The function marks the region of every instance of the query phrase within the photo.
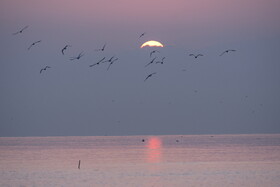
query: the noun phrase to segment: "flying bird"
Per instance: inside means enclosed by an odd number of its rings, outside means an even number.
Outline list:
[[[233,52],[237,51],[233,49],[230,49],[225,51],[218,56],[220,56],[224,55],[226,53]]]
[[[19,32],[13,33],[13,35],[22,34],[24,30],[28,28],[30,26],[25,26],[25,27],[18,31]]]
[[[66,45],[61,51],[64,56],[64,52],[68,47],[72,47],[70,45]]]
[[[165,57],[163,57],[161,61],[157,61],[156,64],[158,63],[163,64]]]
[[[200,56],[204,56],[201,54],[196,55],[192,54],[188,55],[190,56],[194,56],[194,58],[198,58]]]
[[[71,57],[70,60],[78,60],[83,56],[84,56],[83,52],[79,53],[80,54],[76,57]]]
[[[112,60],[109,65],[107,69],[107,72],[111,66],[114,62],[118,60],[118,58],[117,58],[113,60]]]
[[[104,51],[106,46],[106,43],[105,43],[102,48],[94,50],[97,51]]]
[[[112,60],[113,60],[115,56],[112,56],[109,60],[103,61],[103,63],[108,62],[112,62]],[[104,58],[105,60],[105,57]]]
[[[155,52],[161,53],[157,50],[154,50],[150,52],[150,56],[151,58],[152,54],[157,53]]]
[[[152,59],[145,67],[149,66],[150,64],[154,63],[154,62],[157,57],[156,57]]]
[[[52,68],[49,66],[47,66],[45,67],[40,70],[40,74],[43,72],[41,71],[46,71],[48,68]]]
[[[149,78],[153,76],[153,75],[157,73],[155,72],[150,74],[145,78],[144,82]]]
[[[36,44],[41,42],[41,40],[34,42],[28,47],[28,50],[30,50],[32,46],[36,45]]]
[[[146,33],[145,31],[144,33],[142,33],[139,37],[139,38],[143,37]]]
[[[96,63],[95,63],[91,65],[88,66],[90,67],[94,67],[92,66],[99,65],[105,58],[106,57],[103,58]]]

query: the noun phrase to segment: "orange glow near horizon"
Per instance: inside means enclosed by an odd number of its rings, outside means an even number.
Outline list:
[[[156,163],[161,161],[161,155],[162,157],[161,152],[162,144],[161,139],[157,137],[152,137],[150,138],[149,139],[147,145],[146,145],[148,149],[147,159],[149,162]]]
[[[161,42],[150,40],[152,41],[148,41],[142,44],[140,48],[142,48],[146,46],[153,47],[164,47],[163,44],[159,43]]]

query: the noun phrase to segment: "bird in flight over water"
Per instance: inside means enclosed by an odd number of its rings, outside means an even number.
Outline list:
[[[190,56],[194,56],[194,58],[198,58],[200,56],[204,56],[201,54],[196,55],[192,54],[188,55]]]
[[[41,42],[41,40],[34,42],[29,46],[28,50],[30,50],[32,46],[36,45],[36,44]]]
[[[145,31],[144,33],[142,33],[139,37],[139,38],[143,37],[146,33]]]
[[[156,57],[152,59],[145,67],[146,67],[153,63],[157,57]]]
[[[218,56],[220,56],[224,55],[226,53],[233,52],[237,51],[233,49],[230,49],[225,51]]]
[[[92,67],[96,65],[98,65],[107,57],[103,57],[103,58],[96,63],[95,63],[91,65],[88,66],[91,67]]]
[[[76,57],[71,57],[70,60],[78,60],[83,56],[84,56],[83,52],[79,53],[80,54]]]
[[[64,52],[68,47],[72,47],[70,45],[66,45],[61,51],[64,56]]]
[[[114,62],[118,60],[118,58],[117,58],[113,60],[112,60],[109,65],[107,69],[107,72],[111,66]]]
[[[102,48],[94,50],[97,51],[104,51],[106,46],[106,43],[105,43]]]
[[[149,78],[153,76],[153,75],[157,73],[155,72],[150,74],[145,78],[144,82]]]
[[[24,30],[28,28],[30,26],[25,26],[25,27],[18,31],[19,32],[13,33],[13,35],[22,34]]]
[[[49,66],[47,66],[45,67],[40,70],[40,74],[43,72],[41,71],[46,71],[48,67],[49,68],[52,68]]]
[[[161,53],[157,50],[154,50],[150,52],[150,56],[151,58],[152,54],[157,53],[155,52]]]

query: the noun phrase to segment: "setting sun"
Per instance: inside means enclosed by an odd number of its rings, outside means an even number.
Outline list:
[[[140,48],[142,48],[146,46],[153,47],[164,47],[163,44],[159,43],[161,42],[150,40],[152,41],[148,41],[143,44],[142,44]]]

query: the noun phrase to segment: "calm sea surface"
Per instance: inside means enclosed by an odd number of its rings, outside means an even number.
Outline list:
[[[272,186],[280,187],[280,134],[269,135],[263,134],[255,135],[181,135],[159,136],[131,136],[115,137],[111,136],[97,137],[42,137],[0,138],[0,186],[95,186],[115,186],[119,187],[142,186],[168,187],[181,186],[239,186],[259,186],[268,187]],[[77,168],[80,159],[80,169]]]

